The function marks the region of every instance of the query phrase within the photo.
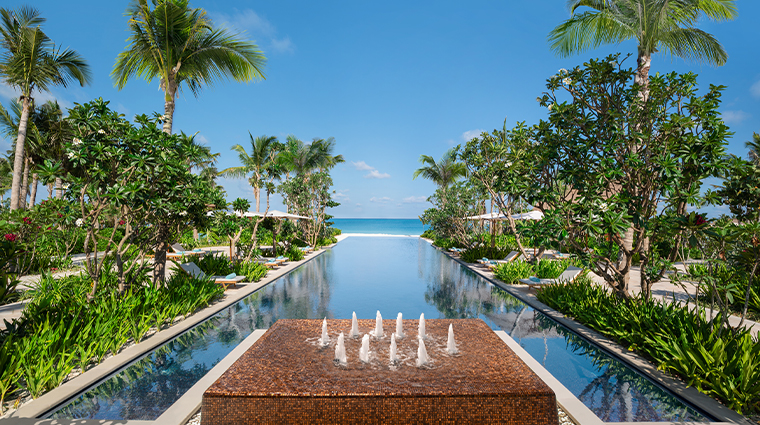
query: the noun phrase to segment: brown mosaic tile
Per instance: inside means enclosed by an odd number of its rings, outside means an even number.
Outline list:
[[[400,363],[392,366],[389,361],[390,333],[395,330],[395,320],[383,320],[384,338],[370,340],[370,362],[359,362],[360,338],[345,338],[348,366],[342,366],[333,361],[338,335],[341,331],[347,336],[351,326],[351,320],[328,320],[329,346],[319,347],[322,320],[288,320],[280,319],[204,393],[202,408],[202,424],[349,424],[388,423],[409,424],[428,423],[445,424],[478,423],[514,424],[558,424],[557,408],[554,392],[480,319],[447,320],[443,319],[426,320],[427,338],[425,342],[431,364],[418,368],[416,364],[418,320],[403,320],[406,338],[396,340]],[[452,356],[445,351],[449,323],[453,325],[459,353]],[[375,320],[359,320],[360,335],[374,331]]]

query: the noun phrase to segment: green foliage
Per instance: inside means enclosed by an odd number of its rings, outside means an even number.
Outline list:
[[[151,328],[159,329],[181,316],[185,316],[207,305],[222,294],[223,289],[209,281],[197,280],[179,272],[168,280],[165,287],[150,286],[144,268],[133,276],[135,284],[120,296],[117,286],[117,275],[108,268],[102,275],[102,288],[93,302],[88,302],[87,296],[92,284],[91,278],[83,274],[56,279],[45,273],[37,287],[29,292],[31,299],[20,319],[4,334],[0,351],[0,363],[13,366],[0,369],[0,398],[14,395],[25,389],[35,398],[60,385],[69,373],[76,369],[83,371],[102,361],[108,353],[117,354],[129,341],[140,342]]]
[[[508,284],[518,284],[519,279],[524,279],[535,275],[534,266],[529,262],[518,259],[507,263],[501,264],[495,267],[494,271],[495,277]]]
[[[424,238],[432,240],[438,239],[438,237],[436,233],[431,229],[427,229],[420,235],[423,239]]]
[[[266,266],[255,261],[243,261],[235,263],[233,268],[233,272],[238,275],[242,275],[246,276],[245,282],[257,282],[266,276],[268,270]]]
[[[535,276],[547,279],[554,279],[560,276],[572,262],[570,259],[555,260],[545,259],[539,259],[535,266]]]
[[[285,252],[285,256],[291,261],[299,261],[304,259],[305,255],[305,254],[302,250],[297,247],[293,246],[292,246]]]
[[[453,247],[457,247],[457,246],[456,242],[450,239],[444,238],[436,238],[432,244],[436,246],[446,250]]]
[[[484,198],[483,193],[466,182],[460,181],[446,187],[439,188],[428,200],[435,206],[426,210],[420,217],[422,224],[430,226],[429,230],[438,238],[446,238],[455,240],[461,247],[469,244],[469,234],[472,229],[472,223],[462,218],[478,214],[480,203]]]
[[[702,313],[696,313],[675,302],[669,303],[639,299],[623,299],[594,284],[587,277],[582,277],[574,282],[562,285],[552,285],[538,290],[537,297],[541,302],[618,341],[630,350],[636,350],[652,360],[660,369],[674,373],[682,377],[686,382],[705,394],[719,399],[732,409],[745,413],[760,411],[760,344],[747,329],[729,331],[721,327],[719,320],[710,323]]]
[[[195,262],[202,271],[208,275],[226,276],[231,273],[232,267],[232,263],[229,258],[222,253],[218,253],[214,254],[210,254],[196,260]]]
[[[493,259],[491,260],[503,259],[512,251],[507,249],[496,247],[492,249],[490,246],[485,246],[481,247],[477,247],[466,249],[460,253],[460,257],[464,262],[473,263],[483,258]]]

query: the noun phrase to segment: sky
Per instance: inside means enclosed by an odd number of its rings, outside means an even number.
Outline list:
[[[193,0],[190,6],[204,9],[213,20],[256,42],[268,59],[264,80],[247,84],[224,80],[204,89],[196,99],[188,89],[177,99],[173,130],[197,135],[198,140],[220,153],[218,169],[241,165],[231,147],[238,143],[250,150],[249,134],[275,136],[282,140],[291,134],[306,142],[316,138],[335,137],[336,151],[347,160],[332,170],[334,197],[341,205],[329,212],[339,218],[415,218],[432,205],[425,200],[436,190],[434,184],[421,178],[411,179],[422,154],[440,158],[446,150],[486,131],[523,121],[531,126],[548,115],[535,99],[545,91],[545,82],[561,68],[570,69],[594,58],[617,52],[635,54],[624,63],[634,68],[636,44],[633,40],[560,59],[548,48],[547,33],[570,16],[563,0],[505,1],[350,2],[346,1],[234,1]],[[128,0],[42,0],[28,1],[4,0],[2,7],[12,9],[25,4],[35,6],[47,20],[43,29],[57,45],[76,50],[88,61],[94,78],[91,86],[58,88],[36,96],[37,102],[55,98],[66,108],[101,96],[128,118],[163,110],[163,96],[157,80],[132,79],[121,92],[115,88],[110,75],[117,55],[127,47],[127,18],[124,14]],[[746,158],[745,142],[760,130],[760,46],[757,36],[760,0],[737,0],[738,19],[719,23],[707,21],[698,26],[721,41],[730,56],[726,65],[718,68],[657,54],[653,58],[651,72],[695,72],[703,94],[710,84],[726,86],[720,111],[735,135],[729,140],[729,152]],[[246,180],[220,179],[230,202],[239,196],[254,202],[253,192]],[[10,87],[0,84],[0,100],[5,106],[16,95]],[[274,196],[271,208],[284,209],[279,196]],[[0,137],[0,149],[7,150],[11,141]],[[724,206],[711,209],[711,215],[728,212]]]

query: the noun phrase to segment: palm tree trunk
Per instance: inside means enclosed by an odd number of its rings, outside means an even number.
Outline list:
[[[15,151],[12,186],[11,187],[11,202],[10,209],[13,210],[19,209],[20,204],[21,186],[22,176],[24,161],[25,142],[29,117],[30,113],[31,101],[30,97],[21,95],[20,100],[22,103],[22,111],[20,119]]]
[[[164,118],[163,131],[168,134],[172,134],[173,120],[173,116],[175,109],[175,101],[176,89],[174,81],[168,81],[165,94],[165,111]]]
[[[651,65],[651,54],[645,52],[639,47],[637,59],[638,68],[634,77],[634,83],[640,86],[639,96],[641,100],[645,101],[648,99],[649,91],[648,85],[649,81],[648,77]]]
[[[30,199],[29,204],[30,206],[34,206],[36,201],[37,187],[39,182],[39,177],[37,173],[33,173],[32,176],[32,184],[30,194]]]
[[[58,177],[55,180],[56,194],[56,198],[58,199],[62,199],[63,195],[62,182],[62,178]]]
[[[27,205],[27,197],[29,186],[29,173],[31,166],[31,160],[28,156],[24,162],[24,168],[22,180],[22,184],[19,202],[19,209],[26,209]]]
[[[49,200],[53,199],[53,183],[48,183],[47,188],[48,186],[48,198]]]

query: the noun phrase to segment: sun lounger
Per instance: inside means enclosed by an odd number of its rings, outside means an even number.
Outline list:
[[[236,276],[231,277],[225,276],[207,276],[195,263],[191,262],[189,263],[184,263],[180,265],[181,269],[193,277],[199,279],[211,279],[216,283],[223,286],[225,291],[230,284],[235,287],[238,282],[242,282],[247,276]]]
[[[256,259],[259,264],[262,264],[270,268],[275,268],[279,266],[279,263],[273,258],[267,258],[259,256],[258,255]]]
[[[532,288],[536,288],[552,284],[564,284],[569,283],[575,280],[583,271],[584,269],[573,266],[569,266],[560,276],[555,279],[539,279],[535,277],[531,277],[527,279],[521,279],[518,281],[527,285]]]
[[[499,265],[509,263],[516,260],[520,258],[524,259],[524,256],[520,253],[516,251],[511,251],[505,258],[501,260],[488,260],[490,261],[484,264],[490,269],[492,269]]]
[[[182,245],[175,243],[169,247],[175,251],[173,252],[167,252],[167,258],[172,259],[176,258],[180,258],[184,256],[188,257],[193,256],[197,256],[201,257],[207,254],[207,252],[200,249],[188,250],[184,249]]]

